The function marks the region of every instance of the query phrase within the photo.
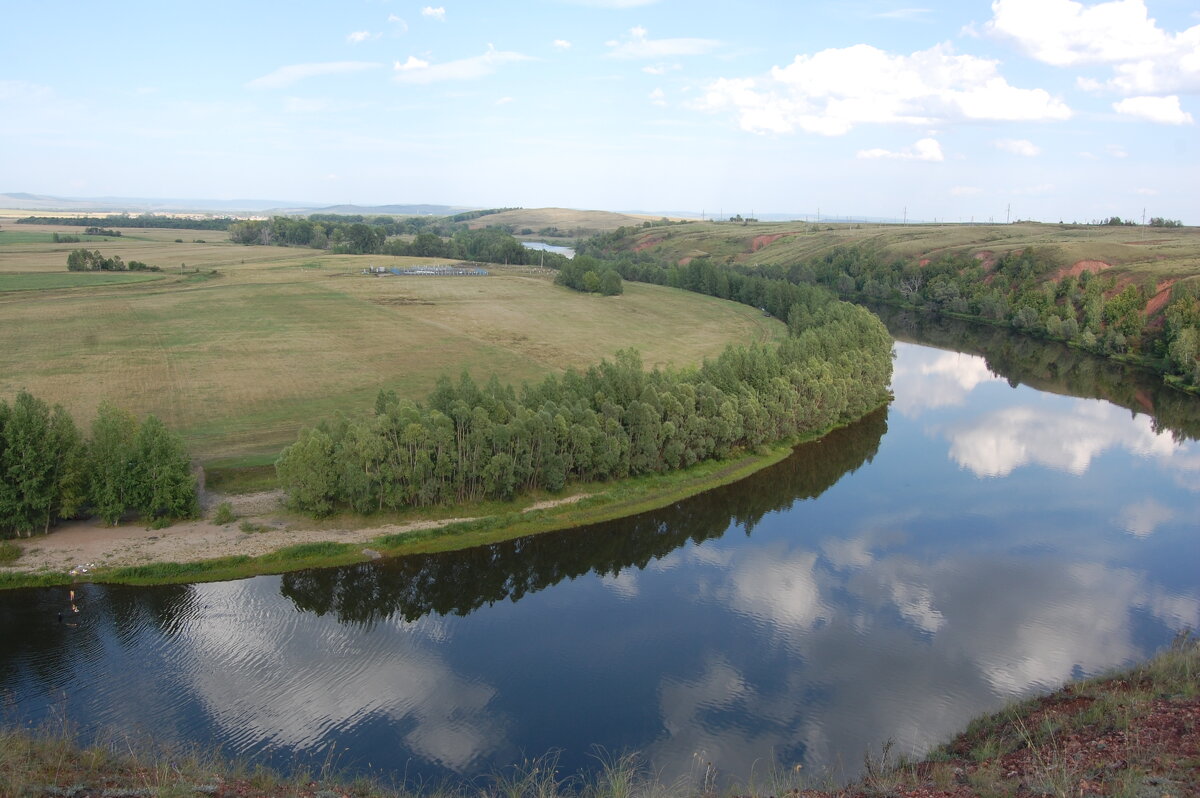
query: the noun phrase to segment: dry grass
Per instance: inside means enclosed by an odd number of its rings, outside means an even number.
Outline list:
[[[556,227],[562,235],[575,237],[610,231],[622,226],[641,225],[645,217],[601,211],[579,210],[561,208],[516,209],[472,219],[468,224],[472,229],[490,226],[512,225],[517,233],[526,228],[536,231],[549,227]]]
[[[365,413],[382,387],[416,399],[425,395],[440,375],[455,377],[464,369],[482,381],[495,372],[502,381],[516,383],[599,361],[623,347],[638,347],[647,364],[691,364],[718,353],[728,343],[773,339],[784,333],[781,325],[744,306],[664,288],[631,284],[622,298],[600,298],[553,286],[550,274],[526,268],[497,268],[487,278],[375,278],[358,274],[364,266],[429,262],[425,259],[330,255],[312,250],[235,246],[213,231],[129,230],[120,240],[88,245],[104,252],[163,266],[186,261],[190,273],[135,285],[62,284],[52,279],[50,269],[63,276],[69,244],[0,244],[0,281],[33,282],[29,290],[0,292],[0,397],[23,389],[65,406],[85,425],[105,397],[137,413],[154,413],[185,435],[194,453],[202,458],[267,456],[291,441],[299,428],[340,411]],[[204,237],[208,244],[174,244],[174,237]]]
[[[1116,268],[1115,273],[1157,280],[1200,274],[1200,227],[1172,228],[1084,226],[1025,223],[1006,225],[859,225],[853,224],[813,225],[800,222],[739,225],[708,222],[647,229],[638,236],[641,243],[650,243],[649,250],[675,260],[704,253],[722,261],[751,264],[792,264],[801,260],[817,257],[839,247],[861,246],[912,262],[946,253],[999,255],[1030,246],[1054,247],[1065,265],[1084,260],[1101,260]]]

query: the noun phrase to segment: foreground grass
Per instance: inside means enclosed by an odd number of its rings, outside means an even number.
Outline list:
[[[287,776],[251,764],[226,761],[213,752],[158,748],[120,736],[108,736],[89,746],[80,745],[69,728],[0,729],[0,798],[55,796],[177,796],[208,795],[262,798],[355,796],[359,798],[408,798],[682,798],[732,796],[794,796],[798,798],[965,797],[1084,796],[1186,796],[1200,794],[1200,645],[1186,634],[1152,660],[1129,670],[1074,684],[972,723],[966,731],[919,762],[891,762],[888,744],[879,756],[866,756],[863,778],[845,786],[815,788],[802,768],[769,767],[750,783],[720,787],[707,770],[670,785],[657,780],[637,755],[597,756],[599,766],[593,774],[561,775],[551,755],[470,783],[395,788],[367,781],[339,781],[335,762],[317,772],[303,771]]]

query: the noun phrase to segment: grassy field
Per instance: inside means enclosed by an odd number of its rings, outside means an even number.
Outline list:
[[[911,261],[936,257],[942,253],[953,252],[990,257],[1031,246],[1055,248],[1061,261],[1067,264],[1088,260],[1102,261],[1113,268],[1115,274],[1161,279],[1200,275],[1200,228],[1170,228],[1086,226],[1028,223],[1005,225],[900,225],[777,223],[733,224],[729,223],[697,222],[649,228],[639,233],[637,248],[674,260],[707,255],[723,262],[751,264],[789,264],[822,255],[838,247],[859,246]]]
[[[574,239],[612,230],[622,226],[635,226],[643,224],[644,217],[601,211],[594,211],[557,208],[540,208],[536,209],[521,209],[486,215],[470,221],[467,225],[473,229],[491,226],[511,225],[516,235],[520,235],[524,229],[532,229],[534,237],[539,237],[539,231],[549,227],[557,228],[561,237]]]
[[[782,325],[745,306],[663,288],[631,284],[623,297],[603,298],[553,286],[552,274],[527,267],[495,268],[489,277],[455,278],[369,277],[360,273],[365,266],[428,263],[428,259],[330,255],[320,251],[233,245],[222,232],[177,230],[129,230],[127,238],[89,245],[105,254],[164,267],[155,282],[128,282],[133,275],[75,275],[64,271],[70,245],[32,243],[0,247],[0,396],[24,389],[68,408],[82,424],[88,424],[101,400],[108,399],[138,413],[154,413],[185,436],[195,456],[228,464],[263,462],[293,440],[299,428],[340,412],[367,412],[381,387],[420,399],[443,373],[455,377],[464,369],[482,381],[495,372],[503,381],[517,383],[609,357],[620,348],[637,347],[648,365],[691,364],[718,353],[727,343],[771,340],[785,334]],[[87,278],[120,277],[120,284]]]
[[[31,291],[55,289],[76,288],[86,290],[101,286],[135,283],[163,279],[165,275],[158,273],[100,272],[63,272],[59,273],[41,272],[32,273],[0,273],[0,294],[12,291]]]

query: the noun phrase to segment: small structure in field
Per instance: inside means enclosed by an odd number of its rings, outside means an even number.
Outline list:
[[[453,265],[455,266],[435,265],[419,266],[407,268],[396,267],[370,266],[363,269],[362,274],[366,275],[383,276],[489,276],[489,271],[483,268],[466,264]]]
[[[400,276],[486,276],[490,273],[482,268],[470,266],[454,266],[432,265],[403,269],[393,266],[390,273]]]

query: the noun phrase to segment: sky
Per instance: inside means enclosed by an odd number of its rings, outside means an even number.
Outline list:
[[[1082,221],[1160,216],[1200,225],[1200,4],[1195,0],[863,0],[717,3],[706,0],[435,0],[436,5],[394,0],[114,3],[5,4],[0,36],[0,191],[87,197],[255,198],[319,204],[431,203],[479,207],[565,207],[661,213],[839,215],[958,221]]]

